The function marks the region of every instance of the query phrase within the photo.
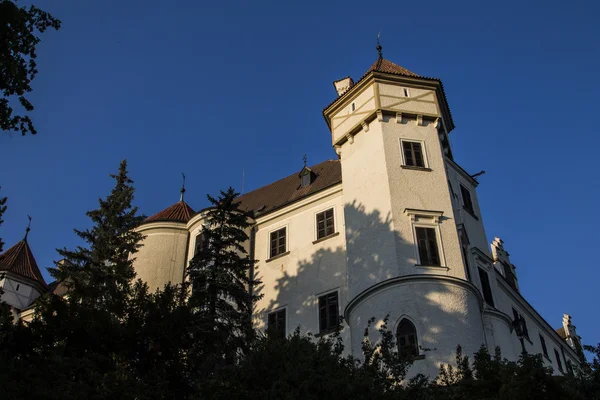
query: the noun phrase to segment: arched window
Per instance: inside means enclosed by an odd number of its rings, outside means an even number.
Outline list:
[[[418,344],[416,329],[413,323],[407,319],[403,318],[400,322],[397,328],[397,336],[398,350],[400,355],[408,357],[415,357],[419,355]]]

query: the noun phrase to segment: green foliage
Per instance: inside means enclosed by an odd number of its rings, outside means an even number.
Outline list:
[[[212,206],[206,213],[206,222],[203,230],[204,244],[191,261],[188,272],[193,288],[190,303],[194,310],[198,331],[204,341],[203,357],[210,372],[215,367],[234,360],[240,353],[249,349],[254,333],[252,327],[251,316],[254,303],[259,297],[248,289],[261,283],[252,278],[251,268],[254,262],[247,253],[243,245],[248,239],[247,232],[251,225],[246,214],[239,209],[239,203],[235,201],[238,194],[230,187],[227,191],[221,191],[218,198],[207,196]]]
[[[60,29],[61,22],[49,14],[32,5],[28,8],[17,6],[13,0],[0,0],[0,90],[2,94],[0,101],[0,129],[7,131],[18,131],[24,135],[29,131],[32,135],[37,133],[29,116],[13,115],[13,109],[9,102],[9,98],[16,96],[19,100],[20,106],[30,113],[34,108],[30,101],[24,95],[32,90],[31,83],[38,71],[36,61],[36,47],[40,40],[36,34],[42,33],[48,28]]]
[[[86,213],[93,223],[93,227],[82,231],[76,229],[75,233],[87,243],[88,247],[79,246],[75,250],[57,249],[59,255],[64,258],[50,271],[54,278],[65,283],[69,290],[69,297],[74,302],[80,302],[91,307],[112,312],[118,317],[122,317],[125,310],[125,305],[135,273],[132,265],[134,260],[131,256],[137,252],[142,235],[134,230],[144,220],[143,216],[137,214],[139,208],[132,206],[134,195],[133,181],[127,176],[127,164],[125,160],[120,163],[118,175],[110,175],[116,182],[111,194],[105,199],[99,199],[99,208]]]

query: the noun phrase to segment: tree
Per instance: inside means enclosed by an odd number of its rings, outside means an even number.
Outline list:
[[[190,304],[194,308],[199,332],[204,338],[204,351],[208,365],[217,365],[227,358],[231,360],[240,351],[247,350],[252,342],[253,333],[251,317],[254,302],[260,298],[251,292],[250,288],[258,284],[257,280],[253,279],[250,271],[254,261],[248,255],[243,245],[248,239],[247,231],[251,226],[247,214],[239,209],[239,202],[234,201],[238,195],[232,187],[225,191],[221,191],[218,198],[207,196],[212,206],[206,213],[206,223],[202,232],[203,244],[190,263],[188,272],[192,285]]]
[[[32,90],[31,83],[38,71],[36,61],[36,47],[40,40],[37,34],[42,33],[48,28],[60,29],[61,22],[53,17],[48,13],[32,5],[27,8],[18,6],[11,0],[0,0],[0,90],[2,94],[0,101],[0,129],[7,131],[14,131],[21,132],[23,136],[29,131],[32,135],[37,133],[29,116],[13,115],[13,109],[9,102],[9,98],[16,96],[21,106],[28,112],[32,111],[34,107],[24,95]]]
[[[53,277],[67,285],[71,301],[82,303],[93,308],[109,311],[118,317],[122,317],[126,307],[127,298],[130,294],[132,280],[136,277],[133,267],[134,255],[141,246],[140,242],[144,236],[134,229],[144,220],[144,216],[138,214],[138,207],[132,206],[134,195],[133,181],[127,176],[127,164],[124,159],[120,165],[118,175],[110,175],[117,182],[111,193],[105,200],[99,199],[99,208],[85,213],[95,225],[91,228],[82,231],[75,229],[75,233],[89,245],[89,247],[78,246],[75,250],[57,249],[63,260],[50,270]]]

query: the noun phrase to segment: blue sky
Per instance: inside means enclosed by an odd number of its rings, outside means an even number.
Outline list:
[[[28,213],[34,217],[29,241],[40,266],[49,266],[58,258],[54,248],[79,244],[72,230],[89,225],[84,212],[96,207],[98,197],[105,197],[114,183],[107,175],[117,170],[120,159],[127,158],[137,190],[136,202],[147,216],[177,202],[182,172],[188,177],[186,199],[195,210],[207,205],[205,195],[231,185],[240,190],[244,170],[246,192],[300,170],[304,153],[311,164],[335,157],[321,110],[336,96],[331,82],[348,74],[358,79],[376,58],[375,37],[380,30],[385,57],[419,74],[442,78],[457,128],[449,135],[456,161],[469,172],[488,171],[481,177],[478,192],[489,241],[500,235],[516,266],[522,293],[554,327],[560,326],[563,311],[569,313],[586,343],[600,342],[600,321],[592,295],[600,278],[594,239],[600,188],[597,150],[600,145],[598,122],[600,53],[599,3],[591,1],[572,2],[546,1],[517,2],[445,1],[368,3],[351,0],[340,2],[288,2],[106,1],[102,2],[42,0],[35,3],[63,21],[62,30],[44,34],[38,50],[38,74],[30,97],[37,110],[32,114],[39,134],[34,136],[0,133],[0,186],[10,202],[0,234],[8,246],[23,238]]]

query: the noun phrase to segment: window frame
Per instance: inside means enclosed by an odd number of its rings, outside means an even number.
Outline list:
[[[314,213],[314,218],[315,226],[314,233],[315,241],[319,241],[335,235],[337,232],[337,227],[336,222],[337,224],[336,211],[335,206],[331,206]],[[321,214],[325,213],[330,210],[332,211],[333,225],[333,232],[324,236],[320,237],[319,238],[318,216]]]
[[[561,359],[560,358],[560,354],[555,346],[554,351],[555,357],[559,371],[562,373],[564,373],[564,372]]]
[[[399,143],[400,141],[400,149],[402,160],[402,166],[408,168],[416,168],[429,169],[429,165],[428,160],[425,143],[424,141],[420,140],[404,138],[400,138]],[[404,142],[409,143],[414,143],[419,144],[421,148],[423,166],[415,165],[411,165],[407,164],[407,162],[404,150]]]
[[[512,307],[513,316],[516,320],[518,318],[522,318],[524,322],[525,332],[524,330],[523,335],[531,344],[532,342],[529,335],[527,324],[527,322],[523,315],[513,306]]]
[[[317,318],[318,336],[328,335],[334,332],[338,322],[341,315],[340,304],[341,304],[340,299],[340,294],[339,287],[335,289],[331,290],[317,294],[316,298]],[[320,298],[331,295],[331,294],[336,293],[337,305],[337,319],[335,327],[329,327],[329,326],[325,329],[321,329],[321,311]],[[326,317],[329,319],[329,316]]]
[[[549,353],[548,355],[547,345],[545,339],[542,335],[543,334],[539,333],[540,343],[542,348],[543,354],[545,357],[545,358],[549,359]]]
[[[265,313],[266,314],[265,319],[266,317],[266,331],[270,333],[269,320],[270,315],[279,313],[283,311],[285,313],[284,326],[284,333],[283,338],[286,338],[288,334],[288,319],[287,306],[283,306]]]
[[[289,225],[283,225],[269,231],[267,237],[267,256],[268,254],[267,261],[275,258],[281,257],[289,253]],[[277,232],[283,229],[285,229],[285,250],[282,252],[272,256],[271,249],[271,235],[276,232]]]
[[[196,256],[198,253],[198,239],[204,235],[204,228],[202,228],[195,236],[194,246],[193,249],[194,251],[193,256]],[[203,246],[204,248],[204,245]]]
[[[405,209],[405,214],[409,215],[411,219],[414,249],[415,253],[416,267],[427,268],[439,268],[448,269],[446,263],[442,238],[440,228],[440,218],[444,212],[438,211],[419,210],[411,209]],[[422,264],[420,257],[416,229],[417,227],[430,228],[434,228],[436,233],[436,238],[438,253],[440,260],[440,265],[430,265]]]
[[[476,216],[472,193],[470,189],[462,182],[459,182],[459,186],[461,199],[461,207],[466,211],[470,213],[471,215]],[[468,197],[468,201],[469,202],[465,201],[465,192],[467,193]],[[465,203],[470,203],[468,204]]]
[[[490,281],[488,272],[482,267],[478,265],[478,272],[480,279],[480,283],[482,291],[482,295],[486,303],[492,307],[495,307],[494,297],[493,292]],[[486,288],[489,293],[489,298],[490,296],[489,302],[486,296]],[[488,285],[484,285],[484,275],[485,277],[485,281]]]
[[[405,315],[403,315],[398,318],[394,328],[394,338],[396,341],[396,347],[399,355],[401,354],[400,349],[400,342],[398,334],[398,330],[402,321],[406,320],[411,324],[414,329],[415,341],[415,346],[416,354],[409,358],[416,359],[420,359],[425,357],[421,353],[421,349],[419,345],[419,331],[417,325],[413,319]]]

